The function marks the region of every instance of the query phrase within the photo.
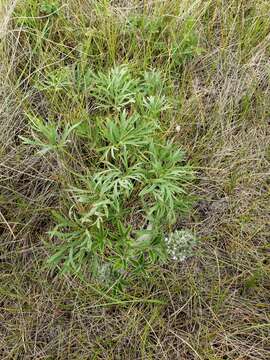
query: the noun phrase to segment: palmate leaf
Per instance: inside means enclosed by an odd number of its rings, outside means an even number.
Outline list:
[[[139,81],[131,77],[129,70],[126,66],[118,66],[110,70],[108,73],[99,72],[96,74],[92,74],[92,84],[90,88],[90,94],[95,98],[96,102],[96,107],[107,110],[109,109],[113,109],[118,111],[122,109],[126,106],[135,102],[135,97],[140,88]]]
[[[131,193],[134,187],[137,183],[142,183],[145,178],[144,171],[141,166],[142,164],[138,163],[133,166],[123,170],[109,163],[107,169],[99,172],[94,175],[93,179],[97,186],[102,192],[108,196],[112,196],[114,200],[118,199],[119,197],[123,197],[127,198]]]
[[[155,117],[160,116],[161,113],[166,110],[170,108],[170,107],[165,96],[151,96],[143,98],[143,104],[146,110],[147,116],[155,118]]]
[[[85,210],[80,210],[80,223],[85,224],[92,226],[96,225],[99,229],[105,220],[109,218],[109,214],[112,201],[107,197],[105,193],[102,194],[100,188],[98,191],[96,182],[90,177],[84,179],[85,188],[71,187],[68,191],[72,196],[76,204],[72,207],[77,209],[82,208]]]
[[[147,179],[145,185],[139,194],[148,209],[148,216],[155,219],[157,221],[172,223],[176,220],[177,213],[180,208],[178,199],[186,195],[186,183],[192,179],[192,171],[189,166],[182,165],[183,157],[183,153],[174,147],[172,143],[168,142],[163,145],[152,143],[149,148],[149,159],[147,169]]]
[[[98,149],[99,152],[103,152],[103,156],[107,161],[110,157],[114,159],[114,158],[118,157],[122,158],[127,155],[127,151],[131,151],[127,156],[131,156],[133,152],[132,147],[141,148],[149,144],[149,140],[153,135],[158,126],[155,122],[149,122],[147,123],[143,122],[139,115],[135,113],[130,116],[129,117],[125,109],[118,118],[107,119],[106,121],[99,124],[100,132],[103,141],[108,144]]]
[[[35,116],[31,114],[26,114],[30,122],[31,127],[33,136],[31,138],[20,136],[20,140],[21,138],[25,144],[36,146],[39,150],[39,154],[44,154],[50,151],[56,151],[60,150],[67,145],[69,136],[74,129],[80,125],[80,122],[76,123],[72,125],[66,124],[62,130],[54,123],[50,121],[45,121],[39,117]]]
[[[72,271],[80,271],[81,267],[94,256],[98,256],[103,253],[105,246],[109,244],[106,232],[102,227],[99,228],[93,224],[89,227],[83,224],[82,218],[76,215],[71,218],[71,214],[67,217],[55,212],[54,217],[60,221],[49,234],[52,239],[55,238],[62,240],[62,244],[60,248],[56,245],[56,250],[52,256],[48,260],[48,264],[53,267],[61,265],[63,272]]]

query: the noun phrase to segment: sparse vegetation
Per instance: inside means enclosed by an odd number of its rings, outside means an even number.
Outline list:
[[[240,359],[267,359],[269,352],[269,120],[270,28],[269,21],[270,5],[267,0],[232,0],[229,4],[218,1],[153,1],[20,0],[1,2],[0,76],[1,80],[0,115],[0,260],[0,355],[1,359]]]

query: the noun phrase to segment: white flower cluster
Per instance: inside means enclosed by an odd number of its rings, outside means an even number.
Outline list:
[[[176,230],[168,235],[165,239],[165,243],[167,248],[167,252],[170,258],[176,261],[183,261],[194,254],[194,248],[197,244],[197,240],[193,233],[187,230]]]

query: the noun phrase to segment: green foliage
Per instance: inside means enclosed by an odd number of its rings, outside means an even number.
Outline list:
[[[143,44],[144,52],[143,56],[145,61],[149,56],[149,61],[154,58],[162,63],[170,63],[170,69],[177,68],[193,58],[195,56],[200,54],[202,50],[199,46],[199,38],[194,19],[190,17],[181,22],[176,22],[173,17],[161,16],[147,16],[136,15],[130,16],[127,20],[126,30],[126,36],[132,39],[134,43],[134,52],[136,48],[135,44],[139,41]]]
[[[70,67],[66,66],[67,67],[62,67],[59,69],[54,70],[50,71],[47,72],[42,79],[38,78],[35,85],[38,90],[43,91],[53,92],[66,91],[71,87],[72,83],[72,70]]]
[[[199,46],[199,39],[198,34],[196,31],[196,23],[192,17],[186,19],[186,20],[183,24],[179,33],[178,38],[175,38],[172,44],[172,51],[171,56],[172,62],[174,66],[181,65],[185,63],[190,60],[197,55],[200,55],[204,50]]]
[[[27,114],[33,131],[32,134],[32,138],[28,138],[26,137],[20,136],[24,143],[29,145],[33,145],[41,148],[40,153],[44,154],[50,151],[55,151],[55,152],[59,151],[64,148],[67,144],[68,138],[71,133],[79,124],[79,123],[72,125],[65,125],[63,129],[60,129],[57,125],[50,121],[46,122],[42,119],[38,117],[34,116],[30,114]]]
[[[194,1],[165,0],[161,1],[60,0],[4,0],[1,46],[1,130],[0,202],[1,353],[2,359],[113,359],[175,359],[180,358],[213,359],[266,359],[269,352],[269,117],[269,62],[270,0]],[[154,175],[150,162],[150,143],[134,143],[139,135],[126,145],[121,144],[126,133],[144,125],[152,128],[148,136],[156,148],[167,148],[168,139],[173,139],[173,151],[182,144],[201,174],[191,192],[203,197],[188,219],[180,219],[171,227],[165,218],[157,225],[149,211],[155,202],[154,193],[140,194],[147,186],[152,186]],[[107,76],[114,64],[130,64],[130,78],[140,82],[133,101],[118,110],[112,105],[99,107],[94,95],[92,78],[100,72]],[[51,229],[51,266],[58,266],[54,271],[46,271],[43,266],[48,250],[43,248],[47,229]],[[112,146],[106,133],[108,121],[118,128],[121,121],[128,123],[120,138],[116,135]],[[105,288],[99,285],[121,275],[128,278],[128,287],[122,292],[113,285]],[[33,122],[23,118],[22,110],[34,115],[41,123],[36,129]],[[194,254],[194,232],[199,233],[203,241]],[[163,267],[150,265],[168,256],[171,262]],[[186,195],[175,194],[183,208],[188,206]],[[55,276],[60,268],[66,272],[76,272],[79,276]],[[99,284],[80,275],[88,269]],[[63,131],[78,123],[62,143]],[[26,137],[34,143],[23,145],[17,135]],[[36,156],[35,149],[42,150],[49,145],[49,149]],[[125,146],[129,165],[122,154]],[[184,260],[191,255],[198,255],[191,261]],[[56,210],[50,220],[50,209]],[[203,44],[204,54],[198,57]],[[16,2],[15,13],[11,11]]]
[[[40,11],[46,15],[52,14],[57,12],[58,6],[58,5],[57,1],[46,0],[46,1],[41,2],[40,9]]]
[[[163,135],[161,117],[170,107],[167,84],[161,71],[148,68],[148,63],[159,68],[161,63],[167,63],[169,68],[180,65],[197,52],[198,38],[193,21],[189,19],[178,24],[173,17],[140,15],[128,16],[116,33],[112,32],[109,6],[105,6],[102,36],[96,36],[96,27],[101,20],[97,8],[97,23],[81,24],[79,30],[71,34],[68,30],[73,27],[60,5],[55,1],[43,1],[39,4],[30,3],[20,12],[26,15],[17,20],[23,28],[32,27],[35,31],[25,32],[24,40],[33,51],[33,57],[22,73],[34,72],[31,81],[35,90],[43,95],[48,105],[48,119],[44,120],[40,115],[28,115],[33,135],[22,137],[24,143],[38,148],[41,156],[49,152],[56,154],[61,169],[65,169],[65,183],[60,185],[69,191],[62,193],[63,203],[59,212],[62,221],[56,219],[56,232],[51,233],[59,242],[55,249],[57,255],[51,258],[51,264],[63,266],[64,271],[79,271],[88,264],[93,275],[104,266],[113,273],[117,272],[121,274],[145,268],[150,264],[166,258],[165,235],[182,211],[186,211],[190,204],[185,185],[192,180],[192,171],[188,165],[184,165],[184,154]],[[82,119],[79,112],[66,120],[64,113],[69,104],[80,104],[79,108],[90,109],[88,119]],[[133,66],[120,65],[107,68],[106,54],[113,58],[112,64],[118,62],[115,54],[123,54],[120,63],[128,62]],[[130,62],[129,58],[132,54],[136,60],[143,56],[145,63],[140,68],[147,71],[138,71],[136,61]],[[117,37],[130,44],[128,50],[115,47]],[[78,52],[69,53],[71,43]],[[98,251],[95,246],[99,242],[103,244]]]
[[[171,143],[157,144],[151,141],[148,149],[147,170],[147,180],[145,186],[139,194],[148,209],[152,222],[156,222],[157,224],[168,223],[174,223],[179,209],[183,211],[186,205],[183,199],[186,196],[185,187],[186,182],[192,179],[192,174],[191,169],[187,166],[182,164],[184,154]]]
[[[92,75],[92,84],[90,84],[90,93],[96,100],[98,108],[107,109],[119,110],[122,108],[135,102],[135,96],[139,89],[138,85],[138,81],[132,78],[126,67],[121,66],[112,68],[108,73],[99,72]]]
[[[117,66],[108,72],[92,74],[89,92],[95,108],[102,113],[92,119],[58,128],[52,122],[46,123],[38,118],[30,116],[33,133],[32,139],[24,138],[25,143],[42,148],[39,152],[55,151],[64,163],[67,152],[72,151],[68,144],[72,132],[73,141],[95,143],[94,151],[95,155],[90,165],[86,165],[83,173],[76,173],[72,168],[69,173],[76,174],[69,186],[61,210],[54,214],[56,226],[50,233],[53,239],[58,239],[59,243],[54,250],[54,254],[48,262],[54,266],[60,265],[64,271],[78,272],[87,268],[95,278],[99,278],[104,272],[113,276],[125,276],[131,272],[144,271],[148,265],[167,259],[167,252],[164,239],[167,229],[174,223],[181,212],[187,210],[189,203],[185,185],[193,178],[191,167],[184,165],[184,154],[173,143],[160,136],[160,116],[169,106],[168,100],[161,90],[165,87],[160,73],[151,71],[135,79],[127,66]],[[138,223],[133,223],[135,218],[139,219]]]

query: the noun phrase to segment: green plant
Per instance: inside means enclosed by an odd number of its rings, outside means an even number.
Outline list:
[[[32,138],[20,136],[25,144],[32,145],[40,148],[40,154],[44,154],[50,151],[53,152],[58,152],[66,146],[68,142],[68,138],[71,133],[81,123],[77,123],[73,125],[65,125],[62,129],[53,122],[49,121],[45,122],[44,120],[39,117],[35,116],[31,114],[27,114],[32,130]]]
[[[130,272],[142,271],[149,265],[158,261],[164,261],[168,255],[165,241],[165,234],[181,212],[187,210],[189,203],[185,185],[193,178],[192,168],[184,164],[184,154],[172,142],[161,137],[159,120],[161,113],[169,107],[166,95],[160,93],[157,83],[157,79],[161,80],[161,75],[153,71],[137,78],[133,78],[127,66],[115,67],[107,73],[100,73],[93,75],[94,85],[89,88],[97,109],[106,110],[107,115],[97,116],[91,121],[63,127],[62,131],[49,124],[44,124],[40,119],[30,118],[34,133],[33,140],[23,139],[29,144],[41,147],[43,153],[51,150],[57,152],[65,146],[65,152],[69,151],[67,144],[71,131],[78,142],[87,140],[91,143],[92,137],[95,144],[94,151],[96,155],[84,173],[76,175],[68,190],[68,195],[60,211],[53,214],[57,225],[49,234],[60,242],[56,247],[55,253],[48,262],[53,266],[61,265],[64,271],[78,272],[87,267],[96,278],[106,269],[106,274],[126,276]],[[88,131],[91,125],[95,131]],[[108,110],[114,110],[109,115]],[[137,224],[133,219],[138,219]]]
[[[40,11],[46,15],[50,15],[51,14],[56,13],[59,5],[58,5],[57,1],[56,1],[46,0],[48,1],[43,1],[40,6]]]
[[[38,90],[43,91],[51,91],[53,92],[66,91],[71,87],[72,83],[72,70],[70,67],[66,66],[55,70],[49,71],[48,70],[43,79],[38,78],[35,85]]]
[[[178,359],[236,359],[263,360],[269,357],[269,120],[270,71],[269,66],[270,0],[194,1],[165,0],[159,1],[114,1],[2,0],[0,8],[1,17],[0,74],[1,81],[0,182],[0,245],[1,359]],[[105,126],[107,118],[113,120],[119,112],[97,108],[97,102],[89,90],[93,72],[108,73],[112,65],[130,63],[133,77],[138,78],[142,86],[133,103],[126,106],[127,119],[137,111],[144,123],[156,123],[151,137],[156,143],[172,137],[175,146],[184,148],[200,173],[191,191],[201,198],[187,219],[180,218],[172,227],[163,224],[165,239],[180,230],[198,233],[201,239],[196,257],[190,261],[173,260],[174,250],[165,242],[170,262],[165,266],[151,266],[146,273],[128,277],[128,286],[121,292],[115,286],[103,287],[102,283],[121,274],[121,269],[114,273],[106,251],[104,257],[94,256],[91,263],[86,240],[83,261],[79,257],[79,247],[74,243],[88,234],[80,233],[73,240],[70,259],[82,264],[78,276],[57,276],[59,270],[47,271],[43,266],[49,254],[44,239],[51,245],[51,255],[62,249],[69,240],[54,235],[50,241],[46,231],[65,220],[49,216],[51,208],[75,226],[72,230],[66,223],[57,229],[70,237],[73,231],[83,229],[81,222],[75,223],[74,213],[87,213],[92,202],[88,198],[90,176],[104,170],[101,147],[108,146],[107,140],[100,136],[99,125]],[[45,145],[23,145],[17,135],[30,138],[37,137],[46,145],[49,141],[38,131],[29,129],[29,120],[21,114],[23,109],[57,129],[59,143],[65,125],[79,124],[69,135],[63,147],[56,147],[38,157],[35,152]],[[137,232],[136,243],[147,247],[155,226],[142,220],[136,186],[125,204],[125,222]],[[182,56],[184,25],[189,17],[194,19],[192,29],[199,39],[199,47],[204,46],[203,56],[196,56],[197,52]],[[172,108],[154,119],[146,112],[143,99],[151,96],[164,96]],[[127,237],[123,231],[106,223],[106,199],[99,199],[98,190],[93,211],[101,225],[120,239]],[[57,84],[58,90],[46,82],[51,73],[66,67],[72,69],[70,81]],[[98,283],[80,274],[88,267]],[[44,3],[57,3],[57,10],[42,7]],[[57,265],[63,269],[68,249]],[[147,71],[153,85],[144,79],[144,70],[158,69]],[[142,19],[128,27],[131,17]],[[126,241],[117,240],[119,248],[126,246]],[[37,84],[50,86],[41,91]],[[139,261],[135,268],[140,272],[141,267]],[[73,270],[69,263],[65,271]],[[128,151],[139,148],[128,146]],[[87,218],[84,227],[89,229]],[[182,239],[177,248],[182,249]]]
[[[196,30],[196,22],[192,17],[188,17],[184,22],[181,27],[181,31],[179,31],[178,38],[174,38],[172,42],[171,53],[171,59],[174,66],[181,65],[185,63],[189,60],[196,56],[200,55],[204,50],[199,46],[199,38],[198,33]]]
[[[96,74],[92,73],[91,83],[89,87],[90,93],[95,99],[97,108],[108,110],[112,109],[115,110],[119,110],[122,108],[135,102],[135,96],[139,90],[139,85],[137,80],[132,78],[131,75],[126,66],[116,66],[106,73],[100,71]]]
[[[166,15],[160,16],[148,14],[148,16],[135,14],[137,15],[131,15],[127,18],[127,22],[124,31],[133,45],[132,49],[137,55],[137,46],[138,42],[144,45],[142,47],[144,61],[149,61],[151,65],[153,62],[153,58],[164,66],[164,64],[170,64],[170,69],[180,69],[178,68],[193,58],[201,54],[202,50],[199,44],[199,37],[197,28],[197,24],[194,18],[190,16],[180,21]]]

